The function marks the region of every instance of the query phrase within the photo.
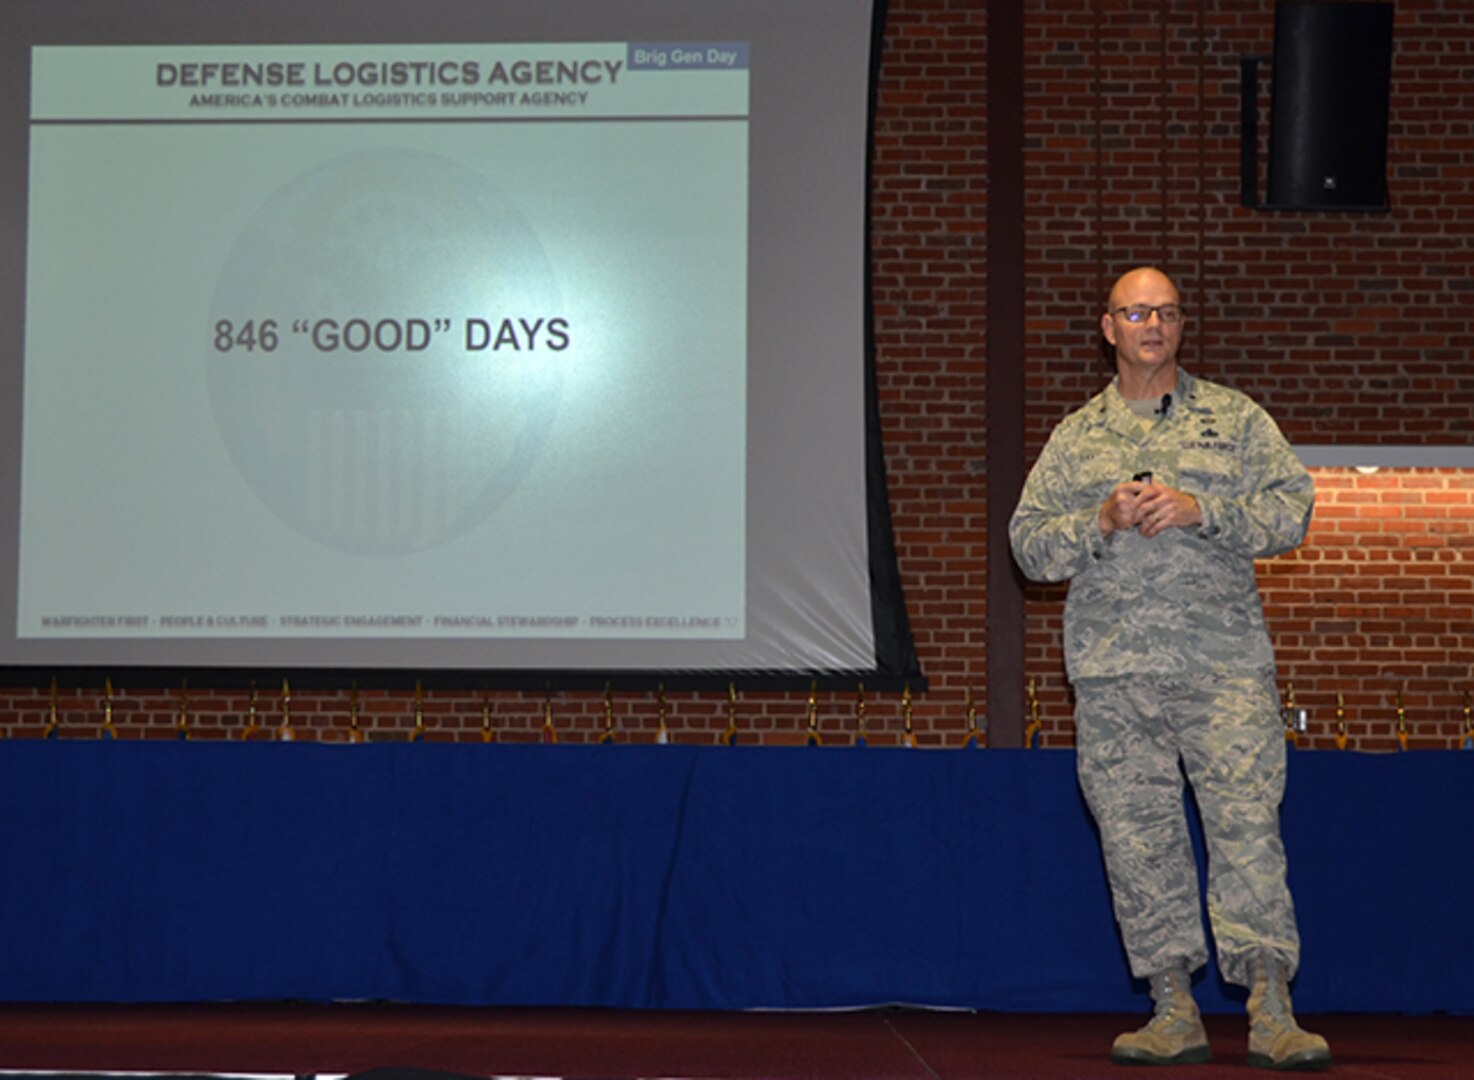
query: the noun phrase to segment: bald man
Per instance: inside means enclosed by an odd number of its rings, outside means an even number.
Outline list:
[[[1332,1063],[1326,1040],[1300,1029],[1293,1017],[1287,983],[1299,966],[1299,942],[1277,818],[1285,784],[1285,750],[1272,650],[1255,581],[1254,560],[1290,551],[1304,539],[1314,500],[1312,480],[1270,417],[1244,394],[1194,377],[1177,365],[1186,319],[1176,284],[1155,267],[1138,267],[1116,280],[1100,320],[1101,333],[1114,350],[1116,376],[1104,390],[1057,425],[1030,474],[1009,527],[1015,559],[1031,580],[1070,582],[1064,621],[1065,666],[1074,690],[1078,777],[1100,832],[1113,905],[1133,976],[1147,980],[1155,1008],[1150,1023],[1115,1040],[1111,1058],[1121,1064],[1183,1064],[1210,1060],[1210,1047],[1191,989],[1191,974],[1208,962],[1197,876],[1186,820],[1182,775],[1193,785],[1209,853],[1207,905],[1220,968],[1226,980],[1249,988],[1249,1064],[1274,1069],[1324,1069]]]

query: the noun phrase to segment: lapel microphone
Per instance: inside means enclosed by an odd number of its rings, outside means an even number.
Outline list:
[[[1173,400],[1171,392],[1164,394],[1161,399],[1160,408],[1157,410],[1158,414],[1164,416],[1168,414]]]

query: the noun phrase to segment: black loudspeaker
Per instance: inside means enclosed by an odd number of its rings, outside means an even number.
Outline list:
[[[1393,17],[1392,3],[1324,3],[1283,1],[1276,5],[1271,85],[1268,204],[1281,209],[1384,209],[1387,204],[1386,156]]]

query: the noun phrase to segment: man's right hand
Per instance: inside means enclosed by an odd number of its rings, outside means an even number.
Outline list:
[[[1133,480],[1116,486],[1100,508],[1099,520],[1102,536],[1108,536],[1118,529],[1125,530],[1136,528],[1141,518],[1140,504],[1150,484]]]

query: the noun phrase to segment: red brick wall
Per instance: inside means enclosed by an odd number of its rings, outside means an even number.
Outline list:
[[[1095,318],[1109,280],[1128,264],[1154,261],[1178,276],[1193,316],[1183,360],[1200,374],[1239,386],[1266,404],[1295,442],[1464,443],[1474,441],[1474,9],[1462,0],[1402,0],[1398,3],[1389,154],[1393,209],[1386,215],[1275,214],[1238,207],[1238,57],[1270,51],[1273,0],[1028,0],[1026,30],[1027,352],[1029,455],[1060,416],[1083,401],[1107,377],[1096,348]],[[922,745],[957,745],[966,729],[968,702],[986,700],[986,345],[987,137],[985,0],[891,0],[876,131],[873,240],[878,379],[897,542],[917,647],[932,689],[910,703],[910,723]],[[1453,470],[1390,470],[1367,478],[1345,469],[1318,469],[1319,507],[1308,543],[1295,555],[1263,564],[1261,578],[1285,684],[1311,713],[1311,745],[1334,745],[1338,693],[1351,746],[1394,748],[1399,692],[1410,746],[1454,746],[1462,728],[1462,694],[1474,681],[1474,475]],[[592,741],[606,725],[604,695],[424,692],[417,709],[428,738],[480,740],[484,722],[500,740],[536,740],[549,707],[562,741]],[[121,738],[173,735],[183,695],[186,723],[197,737],[236,737],[246,728],[250,695],[201,687],[131,688],[117,679],[112,714]],[[862,701],[844,693],[745,695],[736,710],[744,742],[801,743],[811,715],[828,744],[852,741]],[[614,694],[611,711],[619,740],[653,740],[662,716],[674,740],[713,744],[727,725],[724,695]],[[1030,591],[1025,679],[1035,683],[1046,746],[1070,743],[1069,703],[1059,651],[1060,590]],[[290,689],[290,717],[298,738],[347,738],[353,715],[351,691]],[[359,694],[358,725],[370,738],[407,739],[417,726],[413,692]],[[50,690],[0,690],[0,733],[39,736],[52,716]],[[90,736],[103,720],[102,694],[60,685],[55,708],[65,736]],[[871,745],[899,742],[908,716],[900,695],[867,693],[862,706]],[[281,686],[260,688],[257,722],[270,733],[281,726]]]
[[[913,703],[913,727],[923,745],[959,744],[966,730],[970,695],[980,714],[986,695],[986,530],[985,464],[987,166],[985,5],[975,0],[904,0],[891,6],[880,88],[873,181],[873,278],[880,403],[897,546],[913,632],[930,691]],[[872,711],[894,726],[899,707],[892,694]]]
[[[1191,317],[1183,358],[1192,371],[1242,388],[1266,406],[1296,444],[1471,444],[1474,431],[1474,7],[1456,0],[1402,0],[1396,7],[1388,157],[1391,211],[1385,214],[1256,212],[1239,206],[1239,57],[1272,52],[1273,3],[1208,0],[1194,3],[1035,0],[1028,26],[1028,292],[1041,300],[1028,325],[1029,449],[1035,455],[1050,427],[1103,382],[1095,323],[1108,284],[1120,270],[1142,261],[1161,265],[1179,279]],[[1350,746],[1387,750],[1397,745],[1399,692],[1410,746],[1456,746],[1464,728],[1463,696],[1474,684],[1474,475],[1454,470],[1387,470],[1367,478],[1350,469],[1316,469],[1319,503],[1307,544],[1289,557],[1261,564],[1260,579],[1280,662],[1280,682],[1310,714],[1310,745],[1332,745],[1343,721]],[[1030,591],[1026,662],[1038,688],[1048,746],[1070,742],[1069,703],[1059,646],[1061,589]]]
[[[1283,692],[1292,686],[1296,705],[1310,709],[1310,738],[1301,745],[1334,746],[1343,729],[1348,744],[1367,749],[1396,749],[1402,733],[1410,746],[1457,746],[1471,723],[1463,713],[1474,690],[1474,472],[1451,469],[1387,470],[1368,477],[1349,468],[1316,469],[1318,503],[1308,542],[1293,555],[1261,564],[1260,577],[1276,639]]]

